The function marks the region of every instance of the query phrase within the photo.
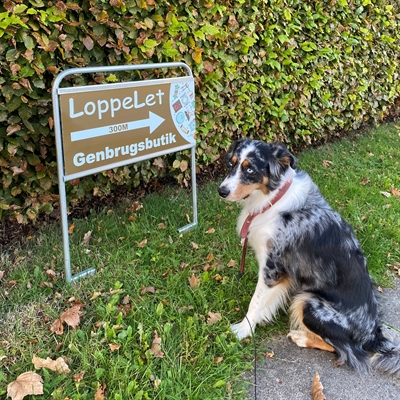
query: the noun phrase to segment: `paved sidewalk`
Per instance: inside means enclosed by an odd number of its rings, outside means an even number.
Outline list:
[[[400,400],[400,376],[396,377],[376,372],[368,374],[359,374],[346,366],[334,367],[335,354],[313,349],[301,349],[284,336],[281,336],[265,344],[274,353],[273,357],[257,362],[257,398],[254,393],[254,372],[246,374],[245,379],[252,383],[249,388],[249,398],[253,400],[312,400],[311,392],[313,380],[316,372],[319,372],[320,380],[324,388],[323,392],[328,400]],[[386,325],[385,333],[400,342],[400,284],[400,280],[396,280],[396,289],[385,289],[381,295],[381,307],[383,314],[383,319]]]

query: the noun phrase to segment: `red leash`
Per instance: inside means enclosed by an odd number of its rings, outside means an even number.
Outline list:
[[[277,194],[260,212],[253,214],[249,214],[245,220],[241,229],[240,234],[240,238],[244,239],[242,251],[241,261],[240,268],[238,273],[238,277],[241,278],[244,272],[244,268],[248,244],[248,238],[249,230],[252,220],[257,216],[265,212],[269,209],[281,199],[287,191],[291,185],[293,179],[290,179],[280,188]]]

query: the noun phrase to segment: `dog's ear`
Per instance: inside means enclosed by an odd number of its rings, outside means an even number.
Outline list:
[[[293,170],[297,168],[297,158],[291,154],[287,148],[281,143],[273,143],[272,146],[273,153],[277,160],[280,165],[285,169],[290,166]]]
[[[245,142],[249,140],[245,138],[241,138],[233,142],[232,143],[228,149],[226,154],[225,155],[225,162],[227,165],[238,148],[239,147]]]

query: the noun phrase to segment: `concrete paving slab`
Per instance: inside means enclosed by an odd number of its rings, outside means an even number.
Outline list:
[[[311,391],[315,373],[319,372],[320,380],[324,388],[323,392],[328,400],[400,400],[400,376],[392,376],[374,371],[368,374],[361,374],[345,366],[334,367],[335,356],[334,354],[318,350],[299,348],[285,336],[280,336],[262,345],[267,348],[274,354],[272,358],[265,358],[262,362],[258,361],[256,368],[257,381],[256,394],[254,390],[254,371],[247,373],[244,378],[251,383],[249,390],[249,399],[254,400],[312,400]],[[396,289],[385,289],[381,295],[381,307],[385,324],[385,333],[400,342],[400,280],[396,280]]]

